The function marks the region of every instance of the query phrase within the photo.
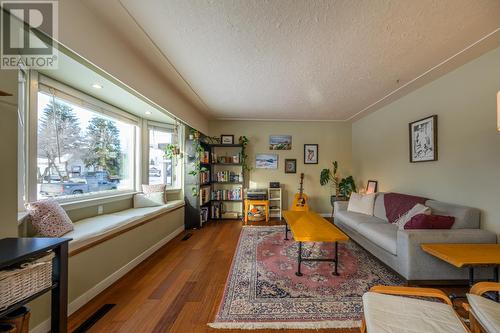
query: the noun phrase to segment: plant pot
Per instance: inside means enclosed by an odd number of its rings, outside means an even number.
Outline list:
[[[334,203],[338,201],[347,201],[347,198],[343,196],[340,196],[332,195],[330,199],[331,205],[333,207],[334,207]]]
[[[27,306],[23,306],[3,317],[0,321],[0,325],[7,325],[9,324],[15,327],[15,331],[3,331],[0,327],[0,332],[9,332],[24,333],[28,333],[29,331],[30,310]]]

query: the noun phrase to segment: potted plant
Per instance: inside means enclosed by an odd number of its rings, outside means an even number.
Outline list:
[[[351,176],[346,177],[339,180],[339,178],[337,174],[338,170],[338,162],[334,161],[332,164],[332,169],[326,168],[321,170],[320,177],[320,185],[324,186],[329,184],[331,191],[331,202],[332,208],[335,201],[344,201],[348,199],[353,191],[356,192],[356,186],[353,177]]]

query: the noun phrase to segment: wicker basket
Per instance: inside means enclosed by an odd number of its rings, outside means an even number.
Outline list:
[[[0,311],[1,311],[16,303],[25,299],[45,289],[51,287],[52,283],[52,260],[54,257],[54,253],[53,252],[33,261],[22,264],[21,267],[11,270],[0,271]]]

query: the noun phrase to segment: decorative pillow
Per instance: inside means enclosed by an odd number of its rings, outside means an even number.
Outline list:
[[[410,221],[404,225],[404,229],[451,229],[451,228],[455,221],[455,217],[451,216],[418,214],[412,217]]]
[[[142,191],[144,194],[148,194],[160,192],[163,193],[164,197],[163,198],[165,204],[167,201],[166,192],[166,186],[165,184],[161,184],[149,185],[143,184],[142,187]]]
[[[431,209],[428,207],[424,205],[418,203],[412,208],[398,219],[394,222],[398,225],[398,229],[400,230],[404,230],[405,225],[415,216],[420,214],[429,215],[431,214]]]
[[[73,230],[73,224],[71,220],[59,203],[52,199],[46,199],[48,200],[38,201],[27,204],[27,209],[30,217],[31,223],[39,236],[52,237],[60,237]]]
[[[164,200],[164,193],[162,192],[154,192],[149,194],[145,194],[139,193],[134,195],[134,208],[152,207],[164,205],[166,203]]]
[[[347,210],[353,212],[361,213],[372,216],[374,208],[374,203],[376,194],[374,193],[364,195],[353,192],[350,197]]]

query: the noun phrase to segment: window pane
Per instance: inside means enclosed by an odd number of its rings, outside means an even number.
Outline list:
[[[173,143],[173,133],[166,130],[149,129],[149,184],[166,184],[167,186],[171,186],[175,183],[174,174],[174,167],[171,159],[165,159],[165,150],[168,144]]]
[[[38,198],[82,195],[82,194],[134,188],[134,142],[135,126],[94,112],[68,102],[40,92],[38,96],[38,151],[37,155],[38,179]]]

